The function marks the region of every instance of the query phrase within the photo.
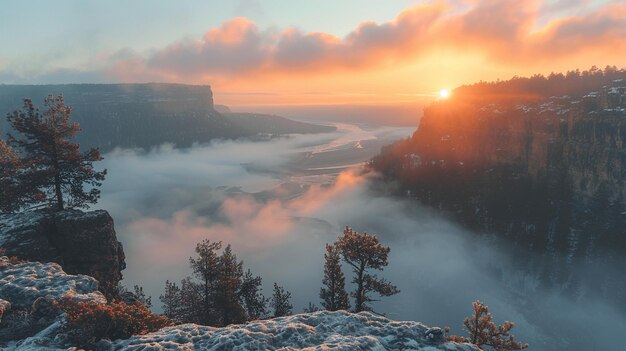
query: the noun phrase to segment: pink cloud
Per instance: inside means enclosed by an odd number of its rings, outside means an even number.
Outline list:
[[[620,58],[614,49],[626,47],[626,4],[608,4],[577,16],[554,18],[542,27],[535,28],[541,16],[542,2],[536,1],[481,0],[467,2],[461,5],[442,1],[419,5],[405,10],[393,20],[385,23],[363,22],[344,38],[317,32],[303,32],[292,27],[280,32],[259,29],[256,24],[244,18],[236,18],[208,31],[198,40],[181,40],[144,57],[138,55],[116,62],[111,73],[122,78],[126,77],[177,80],[201,80],[205,78],[234,78],[250,75],[297,73],[314,74],[345,70],[355,71],[383,66],[418,62],[440,48],[466,53],[476,53],[484,56],[490,62],[521,67],[546,61],[566,60],[586,50],[593,51],[585,54],[604,53]]]

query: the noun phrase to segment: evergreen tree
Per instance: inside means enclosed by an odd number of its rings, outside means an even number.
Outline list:
[[[138,285],[134,285],[133,291],[129,291],[126,287],[119,283],[117,289],[118,287],[118,292],[123,301],[127,304],[132,304],[139,303],[143,305],[148,309],[152,307],[151,297],[146,295],[142,287]]]
[[[27,204],[34,204],[44,199],[52,207],[62,211],[66,206],[71,208],[75,207],[82,208],[97,202],[100,192],[98,188],[106,175],[106,170],[98,172],[93,169],[93,162],[102,160],[98,149],[91,149],[85,153],[80,153],[78,144],[70,141],[80,129],[79,125],[70,121],[71,108],[65,105],[62,95],[57,96],[49,95],[45,98],[46,111],[41,113],[34,106],[30,99],[24,99],[23,108],[10,113],[7,118],[12,127],[20,134],[17,138],[9,133],[9,143],[19,151],[19,155],[23,158],[22,166],[26,168],[20,173],[22,187],[21,192],[26,195]],[[28,196],[33,188],[38,190],[36,196]],[[85,184],[91,186],[90,190],[85,190]]]
[[[214,292],[214,307],[219,315],[221,327],[231,324],[242,323],[246,321],[246,313],[240,302],[239,293],[242,285],[243,269],[243,261],[237,261],[237,257],[233,253],[230,245],[227,245],[219,259],[219,272]]]
[[[196,245],[196,257],[190,257],[190,263],[195,279],[188,277],[181,282],[180,290],[174,283],[166,282],[165,292],[160,298],[166,312],[173,319],[180,322],[189,322],[213,326],[225,326],[230,324],[241,323],[253,319],[259,319],[266,316],[268,300],[261,294],[261,278],[253,276],[249,269],[244,275],[243,268],[243,262],[239,261],[228,244],[220,254],[222,243],[204,240]]]
[[[258,276],[254,277],[249,268],[243,276],[240,292],[240,300],[242,305],[244,306],[249,320],[255,320],[264,318],[267,313],[267,300],[261,292],[261,287],[262,279]]]
[[[165,289],[164,294],[159,296],[159,300],[161,301],[163,310],[163,314],[170,319],[176,322],[182,322],[181,309],[181,304],[182,300],[181,293],[181,289],[173,282],[166,280],[165,285]]]
[[[320,310],[314,303],[310,302],[308,303],[308,307],[304,308],[303,312],[306,313],[311,313],[316,312]]]
[[[200,315],[200,319],[198,323],[206,325],[214,325],[218,324],[215,317],[214,309],[213,292],[220,274],[220,260],[217,251],[221,249],[222,242],[213,242],[206,239],[196,245],[196,250],[197,258],[190,257],[189,261],[194,274],[200,282],[201,290],[200,294],[201,298]],[[193,288],[193,283],[190,282],[189,288]]]
[[[399,293],[397,287],[383,279],[369,273],[368,270],[372,269],[381,270],[388,265],[388,258],[389,248],[380,244],[376,236],[365,233],[359,233],[346,226],[343,233],[338,239],[336,244],[345,262],[349,264],[353,269],[355,276],[352,281],[357,286],[356,290],[351,294],[355,299],[355,306],[354,308],[356,312],[371,310],[367,303],[375,300],[368,295],[373,291],[381,296],[390,296]]]
[[[29,186],[21,176],[21,173],[25,167],[24,162],[15,152],[11,146],[5,141],[0,139],[0,212],[13,212],[20,209],[23,206],[28,203],[41,201],[43,199],[42,195],[35,187]]]
[[[291,293],[287,291],[281,286],[274,282],[274,286],[273,295],[271,301],[271,306],[273,307],[274,313],[273,317],[280,317],[284,316],[291,315],[293,307],[290,302],[291,297]]]
[[[148,309],[152,307],[151,296],[147,296],[144,292],[143,287],[142,287],[138,285],[134,285],[134,293],[133,293],[137,301],[141,303],[147,307]]]
[[[324,273],[323,284],[325,287],[320,288],[320,297],[322,300],[322,305],[325,309],[330,311],[347,310],[350,308],[348,300],[348,295],[345,289],[345,278],[341,269],[339,249],[334,245],[326,244],[326,251],[324,257]]]
[[[207,315],[207,311],[205,309],[205,302],[203,294],[204,291],[202,286],[193,282],[190,277],[187,277],[181,281],[180,294],[180,303],[179,318],[181,322],[186,323],[209,324],[205,321],[212,321],[211,315]]]

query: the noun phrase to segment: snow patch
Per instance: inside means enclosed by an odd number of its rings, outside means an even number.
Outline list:
[[[10,302],[13,307],[30,307],[35,300],[40,297],[52,298],[57,300],[67,296],[80,301],[95,301],[106,304],[106,299],[98,290],[98,283],[94,278],[83,275],[68,275],[62,270],[61,266],[55,263],[28,262],[14,265],[10,263],[8,258],[3,256],[0,260],[0,297]]]

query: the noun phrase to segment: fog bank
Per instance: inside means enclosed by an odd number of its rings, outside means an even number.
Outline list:
[[[160,310],[158,297],[162,292],[165,280],[178,281],[191,273],[187,263],[196,243],[206,238],[232,244],[234,251],[254,273],[262,276],[266,295],[271,293],[270,285],[276,281],[293,293],[294,312],[300,312],[310,301],[320,305],[318,296],[322,278],[324,244],[333,242],[345,225],[378,235],[382,243],[391,247],[390,265],[381,275],[398,285],[402,293],[373,304],[374,309],[394,319],[408,319],[439,326],[449,325],[455,334],[464,334],[461,328],[463,318],[470,313],[472,301],[479,299],[488,305],[498,321],[506,319],[516,322],[515,334],[520,340],[531,343],[531,350],[576,350],[615,349],[621,330],[626,330],[626,317],[601,301],[573,301],[554,292],[541,290],[535,277],[527,274],[510,259],[508,251],[502,244],[488,242],[448,221],[440,214],[419,204],[374,193],[370,189],[371,175],[362,176],[359,167],[344,169],[335,165],[377,151],[375,147],[362,149],[365,140],[386,141],[408,135],[406,130],[366,129],[341,128],[337,133],[317,135],[301,135],[264,142],[218,142],[182,150],[164,146],[147,153],[130,150],[117,150],[105,156],[104,166],[109,172],[98,207],[109,210],[116,222],[116,229],[126,251],[125,286],[142,285],[151,296],[156,310]],[[322,168],[326,164],[334,166],[323,172],[302,166],[312,164]]]

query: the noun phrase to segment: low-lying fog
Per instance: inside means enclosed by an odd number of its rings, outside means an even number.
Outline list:
[[[151,296],[156,310],[160,310],[159,296],[162,292],[165,280],[178,281],[191,273],[187,263],[196,243],[206,238],[230,243],[246,267],[263,278],[266,295],[270,295],[273,281],[283,285],[293,294],[294,312],[300,312],[310,301],[319,305],[318,293],[321,285],[324,244],[333,242],[347,224],[356,230],[378,234],[382,243],[391,247],[390,264],[382,275],[397,285],[402,293],[374,304],[374,309],[394,319],[417,320],[429,325],[450,326],[454,334],[465,334],[461,327],[463,318],[470,313],[472,301],[479,299],[488,305],[498,321],[506,319],[516,322],[515,334],[520,340],[531,343],[530,350],[617,350],[623,343],[621,334],[626,328],[626,317],[600,301],[572,301],[553,292],[540,290],[535,279],[520,273],[501,246],[490,244],[416,203],[375,194],[369,190],[367,177],[360,176],[356,165],[376,154],[382,145],[411,134],[413,128],[378,128],[365,130],[353,125],[340,125],[339,132],[319,135],[300,135],[263,142],[218,142],[185,150],[164,146],[147,153],[119,149],[106,155],[102,165],[109,170],[99,207],[109,210],[115,220],[117,232],[126,252],[125,286],[142,285]]]

